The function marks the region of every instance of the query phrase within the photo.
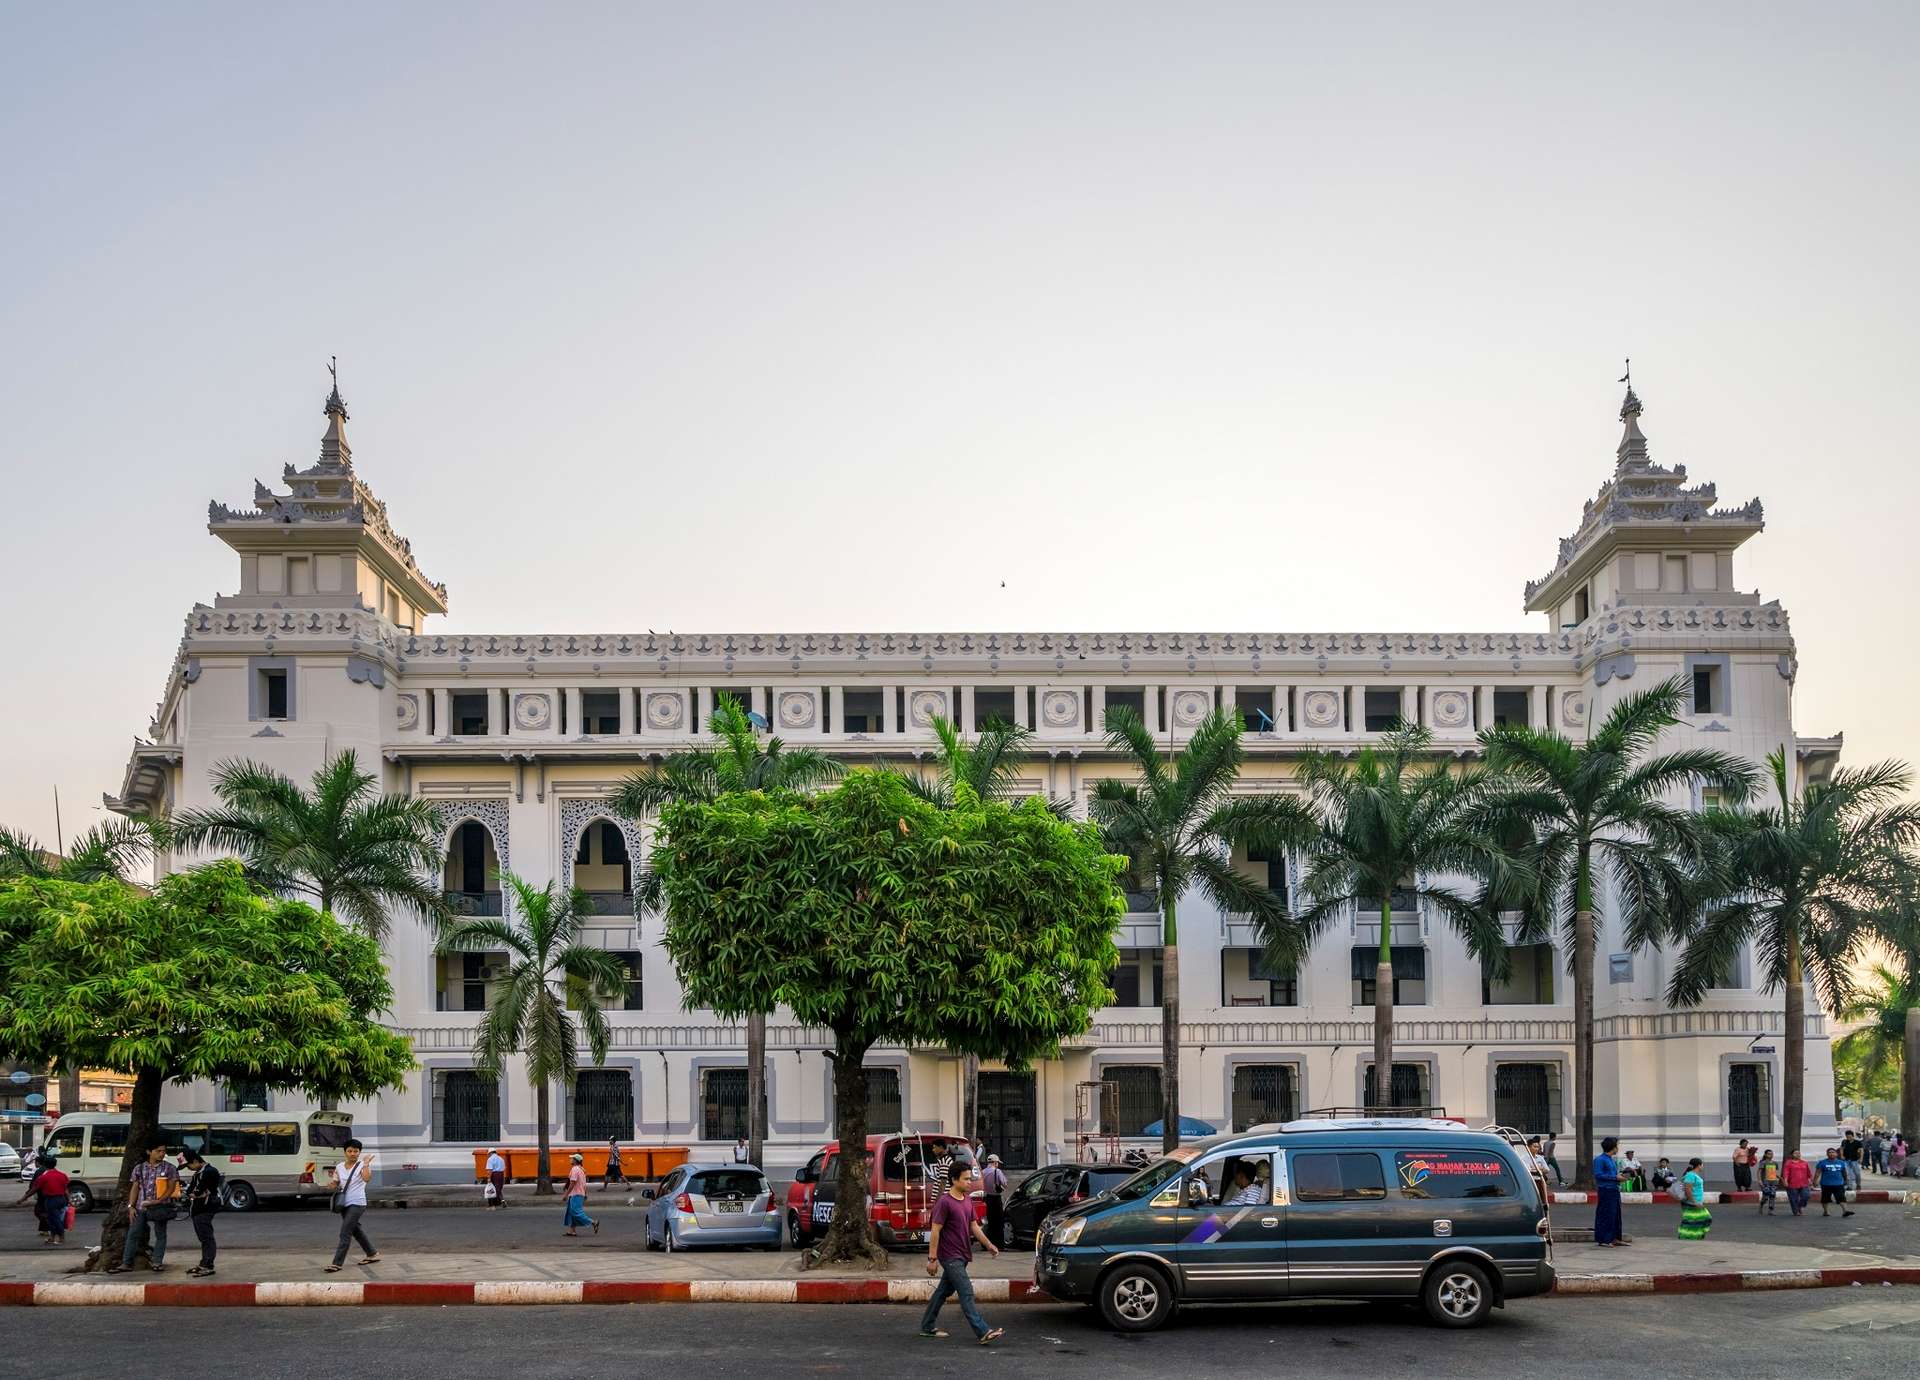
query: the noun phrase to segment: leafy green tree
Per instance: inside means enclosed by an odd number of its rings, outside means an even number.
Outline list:
[[[1236,845],[1274,851],[1312,837],[1313,820],[1294,798],[1276,794],[1235,797],[1231,792],[1245,758],[1239,714],[1216,712],[1201,723],[1178,752],[1164,757],[1138,714],[1126,706],[1108,712],[1109,747],[1134,768],[1134,779],[1108,778],[1096,783],[1088,806],[1111,848],[1127,857],[1133,877],[1153,885],[1162,915],[1162,1054],[1163,1146],[1170,1151],[1179,1143],[1179,900],[1193,886],[1225,912],[1244,914],[1258,927],[1275,962],[1297,962],[1306,950],[1311,933],[1292,918],[1284,898],[1233,868],[1230,854]]]
[[[22,877],[82,882],[112,881],[131,882],[130,870],[151,858],[156,845],[157,827],[145,818],[105,822],[79,835],[65,857],[46,851],[28,835],[0,825],[0,879]]]
[[[313,776],[310,791],[262,764],[241,760],[220,761],[211,775],[218,808],[178,810],[166,823],[170,843],[182,851],[215,850],[239,856],[258,885],[283,896],[305,896],[377,940],[386,937],[389,912],[411,913],[437,931],[453,918],[438,880],[445,862],[441,823],[430,802],[416,797],[380,793],[375,776],[360,769],[351,750],[331,756]]]
[[[1676,678],[1621,699],[1583,743],[1577,744],[1547,728],[1515,725],[1488,728],[1480,736],[1491,766],[1510,788],[1493,796],[1485,827],[1521,847],[1535,877],[1530,895],[1508,900],[1523,912],[1522,942],[1538,942],[1556,929],[1573,978],[1575,1018],[1575,1183],[1590,1188],[1594,1145],[1595,982],[1600,918],[1598,877],[1611,876],[1621,929],[1629,947],[1638,949],[1685,920],[1694,892],[1703,843],[1691,811],[1668,804],[1668,796],[1699,781],[1733,800],[1745,799],[1755,777],[1750,767],[1727,754],[1696,749],[1655,755],[1659,736],[1679,722],[1686,687]]]
[[[1784,747],[1768,756],[1777,803],[1742,812],[1708,810],[1700,822],[1716,846],[1711,896],[1676,936],[1687,944],[1669,982],[1668,999],[1675,1005],[1695,1005],[1723,978],[1750,944],[1764,990],[1784,990],[1783,1143],[1786,1156],[1798,1152],[1804,1111],[1806,990],[1810,978],[1827,1010],[1839,1011],[1852,998],[1851,966],[1880,915],[1896,911],[1920,886],[1920,874],[1910,850],[1920,835],[1920,806],[1907,798],[1910,773],[1898,762],[1835,771],[1829,779],[1791,790]]]
[[[1486,892],[1516,887],[1522,867],[1495,836],[1475,826],[1472,810],[1485,796],[1490,776],[1482,769],[1463,769],[1433,753],[1431,732],[1402,724],[1349,759],[1322,752],[1306,753],[1298,772],[1316,828],[1304,851],[1303,905],[1296,910],[1295,924],[1307,936],[1317,935],[1350,907],[1377,912],[1380,932],[1375,977],[1373,1102],[1393,1106],[1392,1078],[1394,987],[1391,920],[1395,897],[1433,908],[1463,939],[1470,953],[1498,972],[1506,971],[1505,931],[1497,910],[1482,899]],[[1471,895],[1440,880],[1451,875],[1479,883],[1481,895]]]
[[[842,784],[817,794],[725,793],[711,803],[670,804],[662,812],[656,863],[667,900],[666,946],[681,975],[686,1001],[730,1017],[787,1004],[801,1023],[831,1031],[840,1181],[823,1259],[858,1260],[872,1251],[860,1174],[866,1135],[865,1056],[876,1044],[929,1045],[1018,1062],[1053,1054],[1062,1040],[1083,1031],[1109,995],[1104,979],[1117,958],[1112,937],[1123,903],[1114,881],[1124,861],[1107,855],[1093,827],[1058,820],[1037,800],[1015,809],[960,791],[951,811],[928,804],[892,771],[855,771]]]
[[[525,1051],[528,1076],[535,1089],[538,1142],[536,1195],[553,1194],[550,1172],[550,1088],[555,1081],[571,1083],[579,1065],[578,1033],[568,1003],[574,1005],[595,1066],[603,1063],[612,1039],[603,1004],[624,991],[627,970],[611,952],[581,942],[581,932],[591,911],[587,895],[581,890],[562,891],[552,882],[539,889],[508,871],[501,878],[513,897],[509,918],[464,918],[452,924],[441,944],[443,953],[505,951],[509,956],[507,975],[494,986],[485,1015],[476,1030],[474,1050],[480,1073],[497,1081],[507,1055]]]
[[[1900,1100],[1900,1129],[1904,1132],[1914,1117],[1905,1084],[1907,1030],[1917,1009],[1914,985],[1906,971],[1882,963],[1874,965],[1868,984],[1856,984],[1848,1000],[1835,1012],[1836,1018],[1855,1027],[1834,1043],[1832,1051],[1837,1088],[1854,1101]]]
[[[151,859],[162,832],[150,819],[134,818],[108,821],[79,835],[65,856],[47,852],[29,835],[0,826],[0,879],[23,877],[81,882],[114,881],[131,884],[131,870]],[[58,1072],[59,1106],[70,1110],[80,1103],[81,1069],[69,1065]]]
[[[393,998],[377,943],[302,903],[264,898],[249,885],[239,864],[230,861],[168,876],[150,896],[115,883],[25,879],[0,882],[0,1055],[60,1067],[105,1067],[134,1073],[128,1140],[95,1266],[117,1263],[128,1220],[126,1193],[133,1164],[157,1141],[162,1088],[171,1080],[253,1080],[341,1097],[400,1087],[413,1062],[408,1043],[377,1022]]]
[[[789,748],[776,736],[761,740],[746,710],[732,695],[717,697],[710,720],[713,741],[708,745],[671,754],[662,763],[646,766],[625,780],[609,800],[613,808],[632,820],[643,821],[670,803],[709,803],[728,791],[802,791],[836,780],[844,771],[841,763],[815,750]],[[745,1012],[748,1075],[749,1153],[752,1164],[761,1165],[765,1134],[766,1011]],[[636,885],[636,901],[649,910],[659,911],[664,897],[650,857]]]
[[[1897,1064],[1900,1074],[1900,1129],[1910,1143],[1920,1138],[1920,1004],[1912,999],[1920,986],[1920,893],[1902,886],[1898,905],[1878,911],[1871,921],[1877,941],[1892,957],[1891,968],[1882,968],[1884,1001],[1877,1001],[1878,1015],[1862,1014],[1861,1019],[1870,1019],[1885,1032],[1885,1039],[1898,1041]],[[1889,1013],[1899,1011],[1900,1032],[1895,1035]],[[1888,972],[1899,981],[1897,987],[1883,982]]]
[[[916,772],[905,775],[911,789],[939,808],[952,809],[964,784],[978,800],[1010,802],[1022,788],[1021,768],[1027,760],[1033,736],[1032,730],[991,718],[970,743],[949,719],[934,715],[931,723],[941,747],[935,774],[929,778]],[[963,1066],[962,1133],[971,1141],[978,1139],[979,1058],[967,1054]],[[1047,807],[1063,820],[1069,813],[1064,802],[1050,800]]]

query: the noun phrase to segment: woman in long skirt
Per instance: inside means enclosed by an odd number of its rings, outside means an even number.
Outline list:
[[[563,1222],[567,1229],[564,1234],[570,1236],[578,1236],[578,1226],[589,1226],[596,1235],[599,1224],[588,1216],[584,1209],[586,1189],[586,1179],[582,1154],[574,1153],[566,1184],[566,1204]]]
[[[1689,1162],[1687,1171],[1682,1179],[1683,1198],[1680,1222],[1677,1233],[1680,1240],[1697,1241],[1706,1239],[1712,1224],[1712,1217],[1705,1204],[1704,1182],[1699,1172],[1702,1162],[1700,1158],[1694,1157]]]

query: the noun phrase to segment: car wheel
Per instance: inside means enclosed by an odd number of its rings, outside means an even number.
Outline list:
[[[226,1185],[223,1196],[226,1206],[231,1210],[237,1212],[249,1212],[257,1206],[258,1196],[252,1185],[244,1181],[231,1181]]]
[[[70,1181],[68,1190],[69,1204],[77,1214],[90,1211],[94,1204],[91,1192],[85,1184],[77,1181]]]
[[[791,1211],[788,1215],[788,1230],[790,1243],[795,1250],[803,1250],[807,1248],[808,1240],[803,1228],[798,1214]]]
[[[676,1239],[673,1226],[669,1222],[663,1233],[663,1248],[668,1254],[680,1249]]]
[[[1125,1332],[1143,1332],[1162,1326],[1174,1312],[1174,1299],[1170,1279],[1160,1270],[1150,1264],[1127,1262],[1110,1271],[1101,1281],[1098,1298],[1100,1310],[1107,1323],[1117,1330]]]
[[[1494,1301],[1491,1281],[1486,1271],[1479,1265],[1464,1261],[1449,1261],[1430,1272],[1422,1292],[1423,1303],[1430,1319],[1439,1325],[1451,1328],[1471,1327],[1483,1323],[1491,1312]]]

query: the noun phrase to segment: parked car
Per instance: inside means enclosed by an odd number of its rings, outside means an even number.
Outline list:
[[[643,1224],[647,1249],[672,1251],[707,1245],[751,1245],[778,1250],[783,1235],[780,1213],[767,1180],[757,1167],[744,1164],[685,1164],[671,1171],[656,1187]]]
[[[0,1140],[0,1178],[22,1178],[23,1159],[18,1149],[9,1143]]]
[[[1524,1155],[1499,1134],[1463,1130],[1456,1122],[1422,1118],[1304,1119],[1180,1147],[1111,1191],[1065,1209],[1042,1226],[1035,1258],[1035,1281],[1052,1296],[1094,1304],[1116,1330],[1142,1331],[1160,1326],[1185,1304],[1319,1298],[1421,1301],[1433,1322],[1450,1328],[1477,1325],[1509,1299],[1545,1293],[1555,1284],[1546,1204]]]
[[[875,1236],[884,1246],[925,1240],[933,1198],[940,1192],[938,1177],[943,1162],[973,1158],[966,1138],[952,1134],[870,1134],[866,1143],[871,1165],[868,1182],[868,1214]],[[803,1248],[825,1234],[831,1219],[838,1181],[839,1147],[836,1141],[823,1147],[796,1173],[787,1193],[786,1214],[789,1239],[796,1248]],[[974,1203],[976,1219],[985,1219],[984,1197],[976,1191]]]
[[[1124,1182],[1138,1172],[1137,1168],[1124,1165],[1082,1163],[1047,1165],[1022,1178],[1009,1194],[1005,1214],[1010,1245],[1017,1249],[1032,1249],[1041,1225],[1054,1212],[1093,1197]]]

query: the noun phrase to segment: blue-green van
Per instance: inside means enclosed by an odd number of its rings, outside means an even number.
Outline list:
[[[1034,1282],[1055,1297],[1093,1304],[1116,1329],[1140,1332],[1163,1325],[1180,1305],[1319,1299],[1419,1300],[1437,1325],[1477,1326],[1508,1299],[1550,1292],[1554,1278],[1545,1196],[1526,1154],[1501,1134],[1465,1130],[1458,1122],[1420,1118],[1302,1119],[1187,1145],[1106,1192],[1052,1216],[1039,1233]]]

